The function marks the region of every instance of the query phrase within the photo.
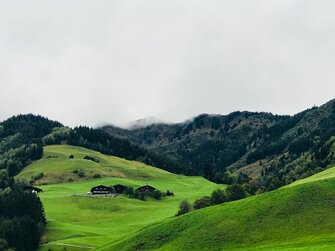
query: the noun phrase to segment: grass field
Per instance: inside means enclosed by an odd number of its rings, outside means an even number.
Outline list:
[[[329,169],[274,191],[232,202],[195,211],[179,217],[174,217],[181,199],[188,198],[191,202],[215,189],[225,187],[210,182],[200,177],[188,177],[174,174],[136,162],[108,156],[79,147],[67,146],[49,146],[44,148],[44,157],[27,167],[15,178],[29,181],[32,177],[43,171],[44,177],[36,181],[44,191],[39,195],[44,205],[48,222],[46,231],[40,251],[76,250],[97,250],[101,251],[120,250],[264,250],[282,251],[289,250],[335,250],[335,167]],[[118,183],[131,186],[135,188],[145,184],[151,185],[163,191],[169,190],[174,192],[176,196],[164,198],[159,201],[152,200],[142,201],[121,196],[113,198],[77,196],[87,193],[91,187],[98,185],[112,185]],[[82,159],[86,155],[99,159],[98,163]],[[72,170],[82,170],[86,177],[80,177]],[[100,174],[102,178],[94,179],[93,174]],[[68,159],[71,154],[75,155],[75,159]],[[70,177],[73,182],[69,182]]]
[[[112,243],[97,250],[231,250],[329,250],[335,250],[335,168],[331,168],[292,185],[267,193],[241,200],[199,210],[176,218],[170,219],[144,230],[133,236],[118,243]]]
[[[44,206],[48,223],[46,231],[40,250],[89,250],[130,237],[138,231],[151,225],[174,216],[178,209],[179,204],[185,197],[192,201],[204,195],[209,195],[211,191],[225,185],[217,185],[208,181],[201,177],[190,177],[172,174],[163,170],[140,163],[103,155],[97,152],[82,148],[62,145],[63,146],[45,146],[43,158],[24,169],[15,179],[30,181],[31,177],[43,172],[45,176],[35,182],[43,189],[43,193],[39,195]],[[175,193],[175,197],[166,197],[159,201],[150,199],[145,201],[128,198],[122,195],[115,198],[75,196],[87,193],[91,187],[98,185],[113,185],[118,183],[131,186],[135,188],[147,184],[155,187],[163,191],[169,190]],[[82,159],[86,155],[99,159],[99,163]],[[85,173],[85,177],[80,178],[73,170],[81,170]],[[93,174],[100,174],[103,178],[93,179]],[[74,155],[74,159],[69,159],[70,154]],[[74,182],[69,182],[70,177]]]

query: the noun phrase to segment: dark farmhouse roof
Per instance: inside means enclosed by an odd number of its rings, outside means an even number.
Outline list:
[[[113,185],[113,187],[116,193],[122,193],[129,187],[119,184],[115,185]]]
[[[109,187],[102,185],[101,185],[91,188],[91,192],[94,193],[100,193],[104,194],[106,193],[110,193],[111,189]]]
[[[44,191],[41,189],[36,187],[30,186],[24,186],[23,189],[25,191],[35,192],[38,193]]]
[[[143,192],[150,191],[154,191],[157,189],[149,185],[145,185],[145,186],[140,187],[135,190],[138,191]]]

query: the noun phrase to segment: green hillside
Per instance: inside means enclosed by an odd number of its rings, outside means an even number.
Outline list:
[[[43,177],[35,181],[34,184],[41,185],[59,183],[66,183],[70,181],[88,180],[93,178],[93,176],[98,174],[102,177],[131,178],[145,180],[151,177],[165,176],[171,173],[134,161],[129,161],[116,157],[108,156],[95,151],[80,147],[63,145],[44,146],[43,158],[26,167],[16,178],[20,180],[30,181],[35,176],[43,172]],[[98,162],[84,159],[85,156],[89,156],[95,158]],[[83,172],[84,176],[82,177],[78,176],[79,171]],[[72,159],[68,158],[71,154],[75,157]]]
[[[288,186],[293,186],[297,185],[311,182],[316,181],[327,179],[330,179],[335,178],[335,167],[333,167],[328,169],[327,169],[324,171],[318,173],[307,178],[300,180],[298,180]]]
[[[335,190],[335,168],[331,168],[297,183],[277,190],[241,200],[203,209],[175,218],[169,219],[157,225],[150,227],[131,237],[116,244],[112,243],[98,250],[335,250],[335,202],[334,198]]]
[[[43,171],[44,175],[41,179],[36,180],[35,184],[45,184],[40,186],[44,191],[39,195],[45,208],[46,217],[48,222],[46,232],[40,250],[85,250],[102,246],[108,243],[127,238],[147,226],[171,217],[177,212],[179,203],[186,197],[191,201],[208,194],[213,190],[225,186],[212,183],[201,177],[192,177],[173,174],[141,163],[108,156],[83,148],[64,145],[44,147],[43,158],[26,167],[15,179],[29,180]],[[92,187],[100,184],[107,185],[122,184],[131,186],[135,188],[147,184],[155,187],[163,191],[169,190],[175,193],[175,197],[165,197],[161,200],[148,199],[144,201],[128,198],[122,195],[115,198],[105,197],[92,197],[84,196]],[[82,159],[87,155],[94,158],[100,163]],[[81,170],[86,176],[80,177],[72,170]],[[93,174],[100,174],[102,178],[93,179]],[[73,160],[68,157],[74,155]],[[73,182],[69,182],[70,177]]]

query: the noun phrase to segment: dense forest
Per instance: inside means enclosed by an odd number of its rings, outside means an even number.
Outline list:
[[[145,127],[126,130],[117,128],[113,126],[105,126],[101,129],[114,136],[128,139],[156,153],[169,156],[180,163],[193,169],[208,179],[220,183],[244,183],[249,186],[249,190],[255,193],[271,190],[313,174],[327,167],[335,161],[335,103],[333,99],[321,107],[314,107],[292,116],[281,116],[268,113],[236,112],[226,115],[213,115],[203,114],[183,123],[173,124],[153,124]]]

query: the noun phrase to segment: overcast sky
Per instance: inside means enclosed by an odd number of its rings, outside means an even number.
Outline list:
[[[225,114],[237,110],[266,111],[281,114],[292,114],[315,105],[320,105],[335,97],[335,1],[255,0],[204,0],[200,1],[192,0],[161,1],[157,0],[91,0],[87,1],[55,0],[28,1],[0,0],[0,120],[22,113],[41,114],[70,126],[81,125],[95,126],[108,121],[118,125],[146,117],[157,117],[165,121],[179,122],[201,113],[214,113]]]

